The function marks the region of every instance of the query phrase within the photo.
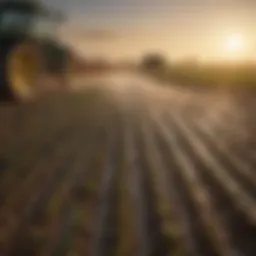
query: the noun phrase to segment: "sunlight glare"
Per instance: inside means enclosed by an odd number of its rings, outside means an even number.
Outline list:
[[[245,46],[244,40],[242,36],[238,35],[231,35],[233,36],[229,36],[226,40],[226,47],[224,48],[230,52],[236,53],[241,51],[244,50]]]

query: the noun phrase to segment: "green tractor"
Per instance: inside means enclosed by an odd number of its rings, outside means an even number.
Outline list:
[[[44,89],[48,77],[55,77],[63,85],[67,85],[70,73],[70,56],[68,48],[55,39],[56,29],[59,24],[63,21],[62,15],[56,12],[50,11],[49,9],[37,2],[26,0],[6,0],[1,2],[0,0],[0,101],[10,101],[26,102],[36,98]]]

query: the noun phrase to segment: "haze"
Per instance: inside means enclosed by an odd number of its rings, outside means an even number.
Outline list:
[[[256,38],[255,33],[256,25],[256,18],[255,14],[256,8],[254,1],[234,0],[134,0],[90,0],[84,1],[80,0],[76,0],[64,2],[63,0],[48,0],[48,4],[67,13],[69,20],[62,29],[61,34],[62,38],[80,52],[83,56],[99,56],[114,59],[120,59],[124,58],[135,59],[139,57],[143,54],[150,51],[159,51],[174,59],[193,56],[207,59],[220,60],[236,56],[243,59],[254,59],[256,56]],[[233,35],[239,35],[243,41],[243,49],[231,56],[227,54],[226,44]]]

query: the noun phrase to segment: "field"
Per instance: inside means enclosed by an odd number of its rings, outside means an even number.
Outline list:
[[[238,99],[232,95],[223,93],[195,92],[163,88],[157,85],[151,85],[144,77],[128,74],[125,78],[121,77],[112,78],[100,86],[91,87],[83,92],[59,93],[30,104],[21,106],[3,105],[0,110],[0,255],[53,256],[95,255],[114,256],[165,256],[169,255],[182,256],[192,255],[199,256],[210,256],[215,255],[226,256],[241,255],[252,256],[256,255],[256,181],[255,177],[256,153],[254,101]]]
[[[206,89],[213,88],[235,90],[255,90],[256,84],[256,63],[252,62],[240,62],[234,63],[230,62],[222,63],[205,63],[197,61],[189,61],[187,62],[165,63],[162,65],[157,66],[151,69],[146,69],[146,73],[147,72],[157,78],[168,83],[180,85],[185,85],[189,87],[195,88]]]

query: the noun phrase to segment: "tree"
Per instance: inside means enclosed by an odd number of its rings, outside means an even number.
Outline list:
[[[151,53],[153,54],[148,54],[145,56],[144,57],[142,61],[142,66],[147,69],[156,69],[165,67],[166,63],[166,60],[164,56],[158,53]]]

